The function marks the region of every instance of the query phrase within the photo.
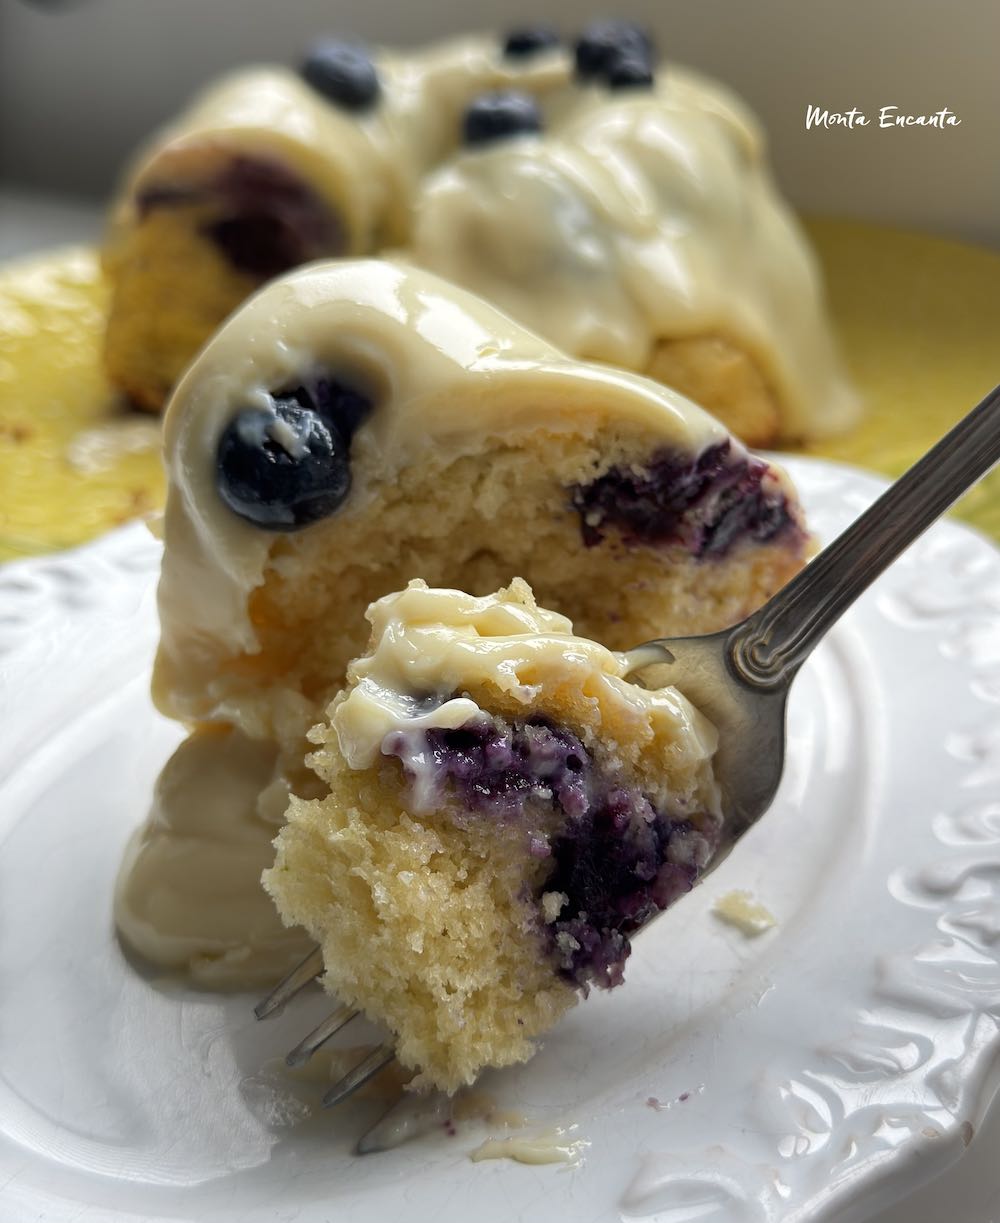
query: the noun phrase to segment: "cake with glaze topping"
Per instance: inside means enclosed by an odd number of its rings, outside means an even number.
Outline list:
[[[370,254],[408,240],[410,205],[424,174],[457,147],[464,108],[482,91],[520,86],[538,96],[567,81],[565,61],[558,53],[506,56],[494,38],[462,38],[403,55],[330,40],[318,42],[297,71],[267,65],[238,72],[209,87],[184,114],[151,139],[128,170],[112,210],[104,263],[113,289],[104,357],[110,378],[143,407],[158,411],[194,353],[229,313],[266,280],[316,258]]]
[[[579,633],[618,650],[667,633],[702,633],[736,622],[768,598],[801,567],[811,547],[795,492],[779,469],[750,453],[715,420],[678,395],[633,374],[570,360],[480,299],[413,267],[378,261],[336,261],[299,270],[262,290],[224,325],[190,368],[172,400],[164,422],[168,488],[159,600],[161,635],[152,691],[161,711],[192,727],[231,726],[275,762],[263,783],[268,811],[290,791],[309,798],[317,780],[302,764],[306,734],[344,684],[348,662],[366,647],[365,608],[413,579],[482,596],[523,575],[543,605],[572,618]],[[159,810],[160,834],[184,826],[189,793],[174,813]],[[249,802],[243,825],[264,837],[268,824]],[[126,936],[136,913],[125,903],[118,917]]]
[[[720,424],[687,400],[635,375],[569,360],[478,298],[426,273],[389,261],[336,261],[299,270],[261,291],[217,333],[179,386],[164,423],[169,483],[160,600],[162,632],[153,690],[164,712],[189,722],[226,718],[256,738],[304,731],[315,702],[328,700],[343,682],[347,662],[364,648],[364,608],[411,578],[483,594],[522,574],[545,605],[572,616],[580,632],[620,649],[665,632],[703,632],[742,619],[802,565],[808,543],[795,495],[779,470],[749,453]]]
[[[369,608],[370,650],[350,666],[347,685],[312,732],[309,762],[323,783],[323,794],[311,800],[293,799],[265,885],[288,926],[302,926],[323,947],[325,988],[390,1028],[401,1065],[418,1071],[412,1086],[457,1090],[487,1066],[506,1066],[530,1058],[537,1038],[590,987],[609,988],[621,983],[633,933],[693,886],[719,846],[722,818],[711,762],[717,740],[712,726],[674,689],[648,690],[627,681],[625,658],[574,634],[568,619],[537,606],[528,586],[519,579],[495,595],[478,598],[415,581]]]
[[[857,419],[858,400],[846,379],[829,329],[819,268],[798,223],[773,184],[758,123],[737,98],[692,71],[669,65],[655,79],[612,88],[605,79],[578,84],[572,106],[554,106],[536,127],[512,108],[506,129],[465,145],[426,178],[415,201],[408,250],[413,261],[480,294],[570,354],[644,372],[702,404],[751,446],[794,441],[841,432]]]
[[[108,375],[140,405],[157,411],[190,358],[226,315],[266,280],[312,259],[392,251],[481,294],[571,354],[645,372],[703,403],[751,445],[836,433],[854,421],[857,405],[841,370],[827,324],[820,279],[805,238],[771,181],[759,124],[726,88],[678,66],[658,64],[650,37],[628,21],[593,22],[570,49],[544,28],[462,39],[404,55],[328,40],[318,43],[298,71],[263,67],[236,74],[210,89],[135,160],[114,208],[105,261],[112,289],[106,348]]]

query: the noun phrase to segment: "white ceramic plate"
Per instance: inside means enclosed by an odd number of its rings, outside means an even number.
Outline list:
[[[123,843],[143,814],[152,780],[180,733],[152,711],[146,689],[156,630],[153,593],[159,546],[137,525],[74,553],[11,565],[0,572],[0,656],[4,709],[0,762],[0,1215],[2,1220],[178,1220],[304,1223],[439,1219],[752,1223],[859,1219],[955,1162],[984,1115],[1000,1046],[1000,553],[969,529],[940,523],[846,616],[798,679],[790,712],[789,766],[775,807],[708,882],[638,939],[624,989],[593,997],[566,1018],[528,1067],[490,1077],[485,1090],[539,1125],[570,1122],[590,1145],[577,1168],[468,1160],[486,1132],[477,1122],[363,1160],[350,1154],[351,1139],[373,1119],[372,1103],[312,1116],[264,1065],[302,1034],[324,1000],[304,1000],[276,1021],[255,1025],[247,996],[214,996],[144,977],[125,959],[112,934],[109,897]],[[881,488],[873,477],[814,461],[789,461],[817,530],[828,540]],[[711,916],[712,901],[734,887],[747,887],[779,917],[777,929],[752,942]]]

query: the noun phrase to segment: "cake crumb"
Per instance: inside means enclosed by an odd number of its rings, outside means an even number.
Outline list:
[[[750,891],[735,889],[718,898],[713,907],[713,914],[724,922],[737,928],[748,938],[759,936],[776,925],[776,918],[764,905],[754,899]]]
[[[564,892],[554,892],[550,891],[543,894],[541,900],[541,907],[545,923],[552,924],[557,920],[562,909],[568,902],[568,895]]]

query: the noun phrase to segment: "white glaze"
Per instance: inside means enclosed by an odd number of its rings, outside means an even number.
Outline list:
[[[496,37],[474,35],[406,54],[381,51],[374,56],[382,85],[378,103],[361,113],[340,109],[286,68],[255,67],[222,79],[139,152],[113,213],[113,240],[139,221],[135,197],[145,187],[208,186],[230,156],[263,158],[291,168],[324,201],[345,232],[345,254],[370,254],[390,246],[404,247],[415,262],[482,294],[573,354],[645,370],[660,339],[719,334],[748,350],[778,394],[782,437],[823,435],[851,424],[859,406],[842,373],[828,330],[818,270],[805,238],[771,182],[760,125],[741,100],[720,84],[672,64],[659,65],[656,88],[615,91],[574,83],[571,57],[564,48],[507,60]],[[474,97],[497,88],[525,90],[536,97],[544,114],[544,136],[503,141],[480,150],[460,151],[462,114]]]
[[[665,724],[671,727],[669,739],[693,761],[710,759],[717,745],[716,731],[675,688],[649,690],[627,682],[625,656],[574,634],[568,618],[537,606],[526,583],[518,579],[504,592],[477,598],[456,590],[429,589],[424,581],[412,580],[405,590],[379,599],[366,613],[374,631],[372,652],[351,664],[348,677],[354,684],[334,706],[332,722],[341,752],[351,768],[368,768],[375,762],[386,736],[395,731],[419,731],[431,726],[455,728],[480,715],[480,707],[470,697],[450,695],[487,686],[529,708],[544,686],[556,682],[585,693],[598,705],[624,706],[662,735]],[[424,712],[415,711],[414,698],[430,694],[451,697]],[[408,771],[413,769],[417,758],[407,754]]]
[[[858,403],[844,376],[827,325],[818,266],[795,219],[773,185],[756,124],[735,102],[719,96],[719,86],[669,66],[656,89],[610,94],[593,90],[557,118],[546,136],[527,135],[460,153],[428,179],[417,201],[410,250],[414,261],[488,298],[571,354],[645,370],[660,339],[720,334],[751,353],[778,394],[783,437],[810,436],[840,431],[856,419]]]
[[[260,984],[277,979],[308,947],[300,932],[285,930],[260,883],[260,872],[273,860],[271,842],[282,822],[288,793],[273,783],[276,752],[271,745],[249,741],[238,732],[218,729],[192,735],[178,748],[157,781],[149,817],[131,839],[117,879],[114,908],[116,926],[131,947],[156,965],[188,969],[196,979],[215,985]]]
[[[530,1135],[515,1135],[503,1138],[488,1138],[471,1152],[469,1157],[474,1163],[485,1160],[506,1159],[529,1165],[541,1165],[555,1163],[564,1163],[577,1166],[581,1163],[583,1153],[590,1144],[586,1140],[572,1137],[577,1127],[554,1126]]]
[[[691,402],[649,380],[604,366],[572,361],[479,298],[422,271],[389,262],[339,261],[307,266],[259,291],[224,325],[191,366],[174,393],[163,425],[169,484],[164,528],[165,550],[160,590],[161,658],[173,679],[155,693],[166,711],[180,718],[198,716],[212,690],[213,665],[220,657],[258,648],[247,610],[248,596],[261,581],[277,537],[237,517],[220,501],[215,484],[215,458],[220,435],[235,413],[318,367],[337,370],[373,389],[377,405],[352,442],[355,492],[339,513],[354,513],[363,503],[363,479],[392,482],[398,472],[428,453],[461,455],[479,452],[498,438],[529,435],[544,421],[548,432],[573,431],[604,421],[647,431],[662,445],[694,455],[729,436],[723,427]],[[237,714],[220,699],[216,715],[224,719]]]

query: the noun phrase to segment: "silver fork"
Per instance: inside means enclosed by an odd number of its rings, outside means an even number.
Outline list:
[[[626,653],[630,674],[655,666],[669,668],[656,681],[676,686],[714,723],[720,734],[714,768],[721,788],[726,819],[723,842],[701,879],[720,864],[734,844],[770,807],[783,773],[785,749],[785,715],[790,685],[811,651],[842,614],[902,552],[1000,459],[1000,390],[998,386],[831,544],[758,611],[734,627],[710,635],[652,640]],[[332,1087],[322,1099],[326,1108],[347,1098],[394,1059],[393,1045],[388,1041],[377,1047]],[[254,1010],[259,1020],[275,1012],[323,971],[322,955],[317,947]],[[299,1066],[360,1013],[345,1004],[336,1009],[286,1056],[288,1066]]]

